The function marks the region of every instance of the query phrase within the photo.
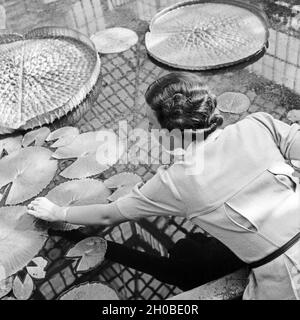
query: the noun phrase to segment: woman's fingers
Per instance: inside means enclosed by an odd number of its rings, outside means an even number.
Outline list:
[[[27,213],[36,217],[40,217],[41,216],[40,212],[33,210],[28,209],[27,212]]]

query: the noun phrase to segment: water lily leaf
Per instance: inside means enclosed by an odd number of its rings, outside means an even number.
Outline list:
[[[63,171],[59,174],[62,176],[68,179],[80,179],[88,177],[94,176],[103,172],[109,168],[109,166],[100,164],[96,159],[96,158],[95,154],[89,154],[87,155],[79,158],[73,163]]]
[[[53,155],[54,158],[61,159],[66,159],[77,158],[77,160],[69,167],[64,170],[60,175],[70,179],[83,178],[98,174],[107,169],[97,163],[95,155],[96,155],[97,149],[103,142],[99,140],[98,132],[88,132],[79,135],[75,138],[71,144],[63,147],[58,148]]]
[[[77,128],[68,126],[56,130],[51,133],[50,134],[46,140],[48,141],[57,140],[54,144],[51,145],[52,148],[57,148],[61,147],[66,146],[72,143],[77,136],[79,135],[79,131]]]
[[[7,277],[9,278],[0,281],[0,299],[6,296],[12,289],[13,282],[12,277]]]
[[[76,267],[76,272],[85,272],[90,270],[98,266],[103,262],[107,247],[107,243],[105,239],[98,237],[91,237],[81,241],[68,251],[66,257],[71,258],[80,258],[79,262]]]
[[[124,173],[117,174],[104,181],[105,186],[106,186],[109,188],[117,188],[128,185],[134,185],[140,182],[142,182],[142,179],[137,175],[133,173],[127,172],[122,172]]]
[[[218,109],[223,112],[231,113],[236,114],[241,114],[245,112],[249,109],[251,103],[249,98],[245,95],[241,93],[237,92],[228,92],[221,94],[217,99],[217,101]]]
[[[10,296],[7,296],[1,299],[2,300],[7,300],[5,301],[14,300],[18,300],[16,299],[15,298]]]
[[[79,180],[69,181],[61,184],[56,187],[49,192],[46,197],[51,201],[55,203],[60,206],[78,206],[90,204],[102,204],[107,203],[107,198],[111,193],[109,189],[101,181],[92,179],[85,179]]]
[[[17,136],[0,139],[0,159],[3,152],[4,151],[5,151],[9,154],[17,150],[21,149],[22,145],[22,136],[20,135]]]
[[[133,31],[129,29],[125,28],[121,28],[111,28],[99,31],[90,38],[94,43],[98,52],[105,54],[112,53],[117,53],[125,51],[129,49],[133,46],[138,42],[138,35]]]
[[[12,185],[6,200],[6,204],[16,204],[21,203],[39,194],[52,180],[57,170],[57,161],[50,159],[53,152],[41,147],[28,147],[14,152],[0,160],[0,188],[12,182]]]
[[[59,185],[53,189],[47,194],[47,198],[51,201],[55,203],[60,206],[76,206],[92,204],[102,204],[107,203],[107,199],[111,192],[100,180],[87,179],[79,180],[70,181],[63,183]],[[70,224],[60,223],[53,223],[51,226],[52,229],[59,230],[70,230],[79,228],[80,226]]]
[[[78,286],[76,286],[70,289],[67,293],[63,294],[60,298],[60,300],[120,300],[120,299],[117,294],[113,289],[108,286],[101,283],[86,283]]]
[[[92,154],[96,153],[97,149],[103,142],[98,140],[98,132],[88,132],[79,135],[75,138],[71,144],[58,148],[53,155],[54,158],[59,159],[69,159],[82,157],[87,155],[88,154]]]
[[[50,129],[46,127],[41,127],[41,128],[31,131],[27,132],[23,138],[22,142],[22,146],[25,147],[29,146],[30,145],[34,142],[34,145],[37,146],[42,146],[46,140],[46,139],[50,133]]]
[[[15,296],[18,300],[28,300],[31,296],[33,292],[34,286],[34,284],[32,278],[27,274],[23,282],[21,280],[18,276],[16,276],[13,282],[13,292]]]
[[[75,138],[71,144],[57,149],[53,156],[54,158],[61,159],[68,159],[77,158],[77,160],[69,167],[64,170],[61,175],[69,179],[79,179],[88,177],[99,174],[106,170],[112,161],[114,164],[118,159],[118,154],[114,150],[112,144],[105,141],[105,139],[109,134],[109,138],[113,140],[113,144],[117,144],[118,140],[117,136],[113,132],[105,131],[99,131],[97,132],[89,132],[81,134]],[[112,152],[108,152],[109,163],[104,162],[101,156],[108,147]],[[124,147],[120,148],[124,153]]]
[[[26,213],[27,208],[23,206],[13,206],[9,207],[0,207],[0,265],[4,268],[6,277],[9,277],[25,267],[41,249],[47,238],[45,232],[38,230],[35,226],[34,218]]]
[[[291,121],[292,122],[299,122],[300,120],[300,110],[298,110],[294,109],[294,110],[289,111],[287,115],[287,119]]]
[[[137,175],[132,173],[126,172],[125,172],[115,175],[104,181],[104,183],[108,188],[112,188],[113,189],[117,188],[117,190],[110,196],[108,198],[109,201],[115,201],[124,196],[130,193],[134,186],[138,183],[142,182],[142,179]]]
[[[134,186],[135,185],[125,185],[127,186],[122,186],[117,189],[112,195],[108,197],[108,200],[113,202],[114,201],[118,200],[118,199],[127,195],[131,192]]]
[[[48,261],[42,257],[37,257],[33,259],[32,260],[27,266],[26,269],[30,276],[36,279],[41,279],[45,278],[46,274],[45,269],[47,267]]]

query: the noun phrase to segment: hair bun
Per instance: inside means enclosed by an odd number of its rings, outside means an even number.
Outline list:
[[[184,95],[180,93],[177,93],[173,95],[173,103],[176,104],[185,104],[187,101],[186,95],[185,97]]]

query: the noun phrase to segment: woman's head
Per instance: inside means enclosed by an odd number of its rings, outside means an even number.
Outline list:
[[[216,97],[202,84],[201,80],[197,75],[189,73],[171,73],[160,78],[150,85],[145,95],[146,101],[148,105],[152,110],[161,128],[171,131],[174,129],[186,130],[194,130],[205,129],[205,136],[216,130],[223,122],[223,118],[219,115],[215,115],[216,104]]]

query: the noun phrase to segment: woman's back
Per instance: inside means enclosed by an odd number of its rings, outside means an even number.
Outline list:
[[[182,201],[186,206],[186,216],[229,247],[238,256],[245,262],[250,263],[258,260],[273,252],[287,242],[300,231],[300,194],[298,186],[299,182],[293,175],[293,169],[286,163],[296,138],[299,134],[299,126],[295,125],[291,127],[263,113],[258,113],[250,116],[236,124],[228,127],[218,134],[214,134],[207,142],[201,143],[195,148],[201,148],[204,165],[202,172],[193,174],[185,174],[193,171],[194,163],[182,161],[168,169],[168,174],[176,187]],[[299,273],[295,266],[300,263],[300,246],[298,242],[293,248],[277,259],[264,266],[254,270],[250,277],[251,281],[245,294],[245,298],[273,298],[288,299],[298,297],[298,293],[292,290],[290,274],[294,273],[294,281]],[[280,288],[277,293],[275,287],[280,284]],[[266,286],[270,289],[267,293]]]

